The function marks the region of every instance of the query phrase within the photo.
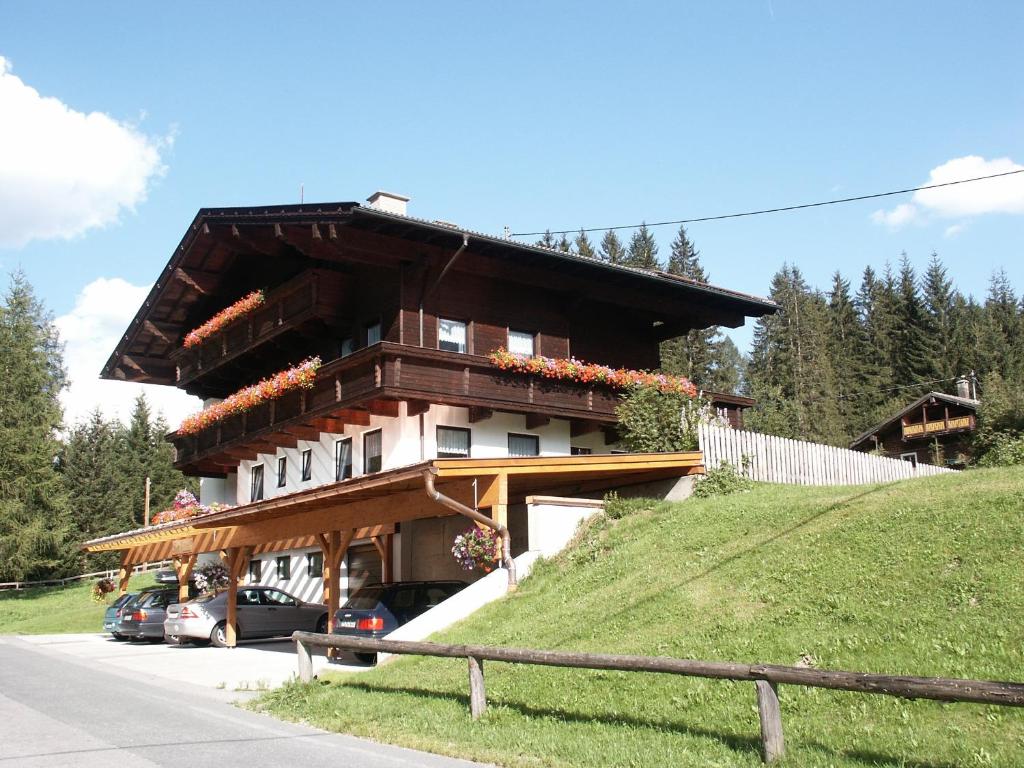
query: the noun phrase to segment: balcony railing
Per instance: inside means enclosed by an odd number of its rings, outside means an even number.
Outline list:
[[[241,458],[275,450],[279,446],[294,445],[297,439],[316,439],[318,432],[340,432],[346,424],[369,424],[369,414],[399,416],[398,402],[410,402],[410,408],[424,409],[430,402],[473,408],[472,419],[485,418],[489,411],[524,412],[539,425],[549,418],[561,418],[592,427],[616,423],[615,409],[621,398],[607,386],[548,380],[533,375],[513,373],[497,369],[486,356],[453,353],[433,349],[383,342],[323,365],[312,389],[293,392],[218,423],[194,436],[170,435],[176,449],[176,467],[198,473],[223,473]]]
[[[963,416],[914,424],[902,424],[902,435],[904,439],[919,438],[952,431],[966,431],[973,430],[975,426],[975,417],[971,415]]]
[[[311,320],[317,319],[329,324],[337,321],[345,275],[323,270],[308,270],[268,293],[263,304],[247,316],[238,319],[211,335],[198,345],[190,348],[180,348],[170,355],[177,367],[177,382],[179,387],[187,388],[189,384]]]

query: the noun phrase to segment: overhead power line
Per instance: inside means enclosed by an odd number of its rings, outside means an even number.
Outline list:
[[[543,235],[549,233],[554,235],[602,231],[636,229],[642,226],[655,227],[712,221],[791,211],[886,197],[975,182],[1024,173],[1024,168],[978,177],[885,192],[808,203],[735,213],[639,224],[560,230],[552,230],[512,233],[510,237],[526,237]]]
[[[945,383],[958,380],[966,377],[955,377],[918,382],[913,384],[881,388],[862,392],[840,395],[836,398],[842,400],[881,393],[907,389],[914,389],[933,384],[940,383]]]

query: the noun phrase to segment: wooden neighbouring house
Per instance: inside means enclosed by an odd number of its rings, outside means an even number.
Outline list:
[[[237,575],[335,605],[343,594],[367,580],[463,577],[450,555],[452,537],[468,525],[444,499],[481,511],[511,531],[513,553],[529,549],[544,523],[528,512],[530,494],[589,495],[612,487],[662,481],[701,471],[699,454],[636,456],[616,454],[616,406],[620,393],[614,386],[568,376],[554,363],[544,370],[504,364],[494,353],[505,349],[521,360],[536,357],[592,361],[617,369],[651,369],[659,366],[659,342],[695,328],[737,325],[776,310],[769,301],[662,273],[628,268],[406,216],[406,197],[377,192],[366,205],[339,203],[200,210],[102,371],[104,378],[175,386],[204,399],[206,410],[167,437],[175,446],[177,468],[201,479],[201,502],[232,505],[227,511],[127,532],[85,544],[90,551],[121,551],[124,564],[174,556],[183,575],[202,553],[221,553]],[[752,401],[738,396],[710,394],[715,407],[735,425]]]
[[[976,415],[979,401],[968,396],[969,390],[963,387],[963,395],[951,395],[939,392],[928,392],[894,415],[858,436],[850,445],[851,449],[866,452],[878,451],[887,456],[914,462],[962,468],[971,456],[971,439],[976,426]]]

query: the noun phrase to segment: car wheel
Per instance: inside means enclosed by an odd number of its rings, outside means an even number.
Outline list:
[[[315,632],[319,634],[327,634],[327,616],[325,615],[320,617],[316,625]]]
[[[228,647],[226,632],[226,622],[222,621],[215,626],[211,633],[210,642],[215,646],[221,648]],[[241,629],[236,625],[236,638],[241,637]]]
[[[354,655],[356,659],[364,663],[371,665],[377,665],[377,653],[365,653],[355,652]]]

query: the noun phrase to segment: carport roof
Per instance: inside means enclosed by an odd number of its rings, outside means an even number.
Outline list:
[[[82,548],[91,552],[144,549],[147,559],[162,559],[178,553],[212,551],[241,544],[260,545],[345,528],[367,530],[411,519],[449,515],[450,511],[430,499],[425,492],[424,471],[434,474],[438,490],[471,506],[486,506],[475,481],[503,477],[507,490],[507,503],[518,503],[531,494],[570,495],[684,476],[703,472],[702,455],[698,452],[479,459],[436,459],[373,474],[356,477],[188,519],[129,531],[87,541]],[[174,548],[174,542],[188,545]]]

